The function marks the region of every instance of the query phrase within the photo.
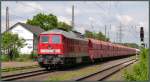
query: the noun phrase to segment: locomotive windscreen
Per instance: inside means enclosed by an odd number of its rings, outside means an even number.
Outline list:
[[[60,43],[60,35],[53,35],[52,38],[52,43]]]
[[[47,36],[41,36],[41,42],[44,43],[48,43],[49,37]]]

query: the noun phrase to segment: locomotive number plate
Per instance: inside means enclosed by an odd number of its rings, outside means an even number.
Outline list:
[[[54,50],[42,49],[41,48],[41,52],[54,52]]]

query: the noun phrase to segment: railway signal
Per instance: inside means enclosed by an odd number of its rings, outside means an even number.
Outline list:
[[[140,34],[141,42],[141,46],[145,47],[144,40],[144,30],[142,26],[140,29]]]

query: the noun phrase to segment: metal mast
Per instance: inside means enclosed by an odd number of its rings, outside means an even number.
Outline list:
[[[72,5],[72,26],[74,29],[74,5]]]
[[[122,27],[120,22],[119,31],[119,41],[121,44],[122,40]]]
[[[6,31],[9,27],[9,11],[8,13],[9,8],[7,6],[6,9]]]

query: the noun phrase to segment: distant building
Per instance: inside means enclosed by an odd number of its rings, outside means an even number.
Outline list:
[[[7,30],[4,32],[11,32],[17,34],[18,34],[18,36],[23,38],[24,40],[25,38],[25,43],[26,45],[22,48],[20,50],[21,53],[24,54],[30,54],[33,50],[37,50],[38,36],[39,32],[40,33],[45,31],[41,28],[37,26],[33,26],[28,24],[17,22],[19,23],[17,23],[11,27]]]

